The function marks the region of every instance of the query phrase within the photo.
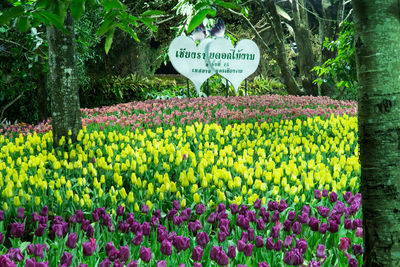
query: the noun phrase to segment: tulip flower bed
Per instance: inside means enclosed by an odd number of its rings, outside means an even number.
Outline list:
[[[0,185],[2,205],[0,215],[0,266],[11,266],[11,261],[23,266],[52,266],[77,266],[81,264],[91,266],[168,266],[182,263],[186,266],[258,266],[307,265],[311,266],[356,265],[362,263],[362,246],[361,197],[358,193],[360,167],[358,159],[356,103],[334,101],[327,98],[264,96],[248,97],[157,100],[131,103],[82,111],[84,128],[79,134],[77,144],[62,138],[59,148],[53,150],[51,126],[46,122],[38,126],[10,127],[0,138]]]

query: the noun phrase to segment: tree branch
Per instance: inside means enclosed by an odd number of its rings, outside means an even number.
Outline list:
[[[268,48],[268,46],[267,44],[261,36],[260,34],[251,22],[245,15],[240,12],[237,12],[233,10],[230,8],[228,8],[228,11],[232,12],[231,13],[241,17],[246,21],[251,28],[252,30],[257,36],[265,47]]]
[[[12,105],[23,96],[24,92],[23,92],[19,95],[13,100],[5,106],[3,108],[0,115],[0,121],[2,121],[3,117],[3,115],[6,109],[10,107]]]

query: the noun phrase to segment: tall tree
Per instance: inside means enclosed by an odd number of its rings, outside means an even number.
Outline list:
[[[361,168],[361,187],[363,208],[364,241],[365,247],[364,262],[366,266],[400,266],[400,54],[400,5],[398,0],[352,0],[355,16],[355,43],[357,59],[357,67],[359,86],[359,109],[358,113],[359,123],[359,137]]]
[[[55,27],[50,25],[47,29],[47,34],[49,54],[49,77],[48,82],[51,101],[51,113],[53,132],[53,140],[54,144],[58,145],[62,136],[67,137],[70,130],[71,136],[76,137],[82,126],[81,119],[81,114],[79,102],[79,90],[77,72],[75,44],[74,21],[70,11],[68,11],[63,25],[70,34],[65,34]]]
[[[105,44],[105,50],[107,54],[112,44],[114,32],[118,28],[130,34],[135,40],[139,41],[136,33],[131,27],[137,27],[141,23],[145,25],[151,30],[156,31],[157,27],[153,25],[154,17],[165,12],[154,10],[148,10],[137,16],[133,16],[128,8],[123,3],[118,0],[72,0],[62,0],[58,1],[42,0],[30,2],[13,0],[10,0],[9,8],[0,13],[0,25],[16,21],[18,28],[28,30],[31,24],[34,25],[44,24],[48,26],[47,31],[49,50],[49,90],[51,98],[51,109],[53,132],[53,144],[58,147],[60,139],[71,131],[71,139],[75,140],[81,127],[81,119],[79,101],[79,94],[77,81],[74,27],[74,19],[79,19],[85,10],[87,4],[93,7],[102,7],[104,19],[96,34],[101,35],[106,35]]]

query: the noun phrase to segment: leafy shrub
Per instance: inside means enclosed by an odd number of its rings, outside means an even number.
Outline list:
[[[337,56],[333,58],[329,59],[320,66],[314,67],[314,69],[320,77],[314,81],[320,85],[326,83],[330,86],[335,85],[335,94],[334,98],[348,100],[357,100],[357,85],[356,64],[354,42],[354,27],[353,23],[344,22],[344,25],[336,41],[331,41],[326,39],[323,45],[327,49],[334,52],[337,51]]]

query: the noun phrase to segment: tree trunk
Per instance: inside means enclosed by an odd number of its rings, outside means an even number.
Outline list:
[[[363,209],[364,239],[365,248],[364,261],[365,266],[400,266],[400,55],[400,44],[399,40],[400,32],[400,5],[398,0],[352,0],[355,17],[355,33],[359,97],[359,136],[361,171],[361,186]]]
[[[47,105],[47,101],[46,80],[46,73],[42,71],[45,66],[45,64],[43,61],[43,55],[40,55],[39,59],[38,64],[35,65],[35,71],[36,79],[37,93],[38,115],[38,122],[41,122],[47,119],[48,115]]]
[[[82,126],[81,121],[81,113],[79,103],[78,81],[76,68],[74,22],[69,10],[64,21],[65,28],[69,31],[69,35],[64,34],[53,26],[47,28],[47,34],[49,53],[49,91],[51,99],[51,115],[52,121],[54,146],[58,146],[62,136],[65,136],[67,141],[69,129],[72,132],[71,138],[74,142],[78,133]]]
[[[314,54],[312,50],[312,44],[310,36],[311,34],[308,27],[308,21],[307,15],[302,8],[300,11],[298,1],[292,1],[293,21],[293,27],[295,34],[295,39],[298,50],[298,58],[297,58],[300,75],[300,79],[305,90],[308,95],[318,96],[318,85],[313,82],[317,77],[315,72],[311,71],[315,64],[315,58]],[[300,4],[304,7],[304,1],[299,0]]]
[[[281,21],[277,12],[275,4],[273,0],[268,0],[264,7],[271,17],[267,17],[273,29],[273,36],[275,44],[277,50],[276,59],[281,71],[284,85],[285,85],[289,94],[293,95],[297,95],[304,94],[302,90],[298,86],[294,78],[288,65],[287,59],[287,55],[285,50],[285,46],[283,30],[281,25]]]
[[[334,21],[341,18],[341,15],[343,7],[343,0],[339,0],[339,5],[337,6],[330,0],[322,0],[322,13],[323,19],[319,20],[321,32],[320,31],[321,51],[321,64],[325,62],[329,59],[336,57],[336,52],[331,51],[325,48],[323,44],[327,37],[331,42],[337,39],[338,30],[338,26],[341,21]],[[335,94],[335,90],[334,86],[328,86],[325,82],[321,86],[321,94],[325,96],[332,96]]]

